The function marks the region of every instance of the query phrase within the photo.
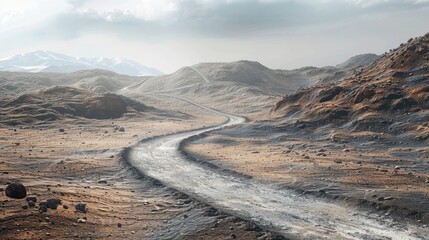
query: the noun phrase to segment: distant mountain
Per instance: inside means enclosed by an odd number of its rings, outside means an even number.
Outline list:
[[[380,58],[380,56],[370,53],[366,53],[368,54],[362,54],[354,56],[350,58],[344,62],[335,66],[338,68],[350,68],[361,67],[366,66],[374,62]]]
[[[73,57],[62,54],[50,52],[51,51],[37,51],[24,54],[16,55],[12,57],[0,59],[0,71],[25,72],[47,72],[68,73],[81,70],[98,69],[102,69],[132,76],[156,76],[164,74],[155,68],[147,67],[135,61],[116,58],[85,58]]]

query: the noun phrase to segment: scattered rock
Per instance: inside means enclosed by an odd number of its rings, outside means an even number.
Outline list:
[[[342,161],[340,160],[335,160],[334,162],[338,164],[342,164]]]
[[[87,213],[88,210],[86,204],[82,203],[80,203],[75,206],[76,211],[84,213]]]
[[[244,225],[244,230],[247,231],[260,231],[260,228],[255,224],[251,222],[246,222],[245,227]]]
[[[41,201],[40,203],[39,201],[39,206],[44,206],[48,207],[48,205],[47,201]]]
[[[34,202],[30,200],[29,202],[28,200],[28,206],[31,207],[35,207],[35,202]]]
[[[123,226],[121,225],[123,224],[119,223],[116,225],[120,228]]]
[[[10,183],[7,187],[5,191],[7,197],[18,199],[21,199],[26,197],[27,196],[27,192],[25,187],[24,185],[20,183],[14,182],[15,183]]]
[[[79,219],[78,218],[77,223],[85,223],[88,221],[84,219]]]
[[[40,205],[39,207],[39,211],[40,213],[47,212],[48,208],[46,205]]]
[[[57,198],[51,198],[47,200],[47,206],[52,209],[57,209],[58,205],[61,205],[61,200]]]
[[[64,210],[65,209],[68,209],[69,208],[68,205],[63,205]]]
[[[37,202],[37,197],[35,196],[28,196],[26,199],[27,203],[28,202],[32,201],[33,203]]]
[[[61,129],[60,127],[59,132],[65,132],[65,131],[62,127]]]
[[[120,132],[124,132],[125,131],[124,127],[121,127],[117,130]]]

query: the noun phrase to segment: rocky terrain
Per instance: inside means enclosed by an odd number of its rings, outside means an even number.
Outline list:
[[[292,70],[270,69],[257,62],[203,63],[183,68],[170,75],[151,77],[133,77],[103,70],[87,70],[70,73],[34,73],[0,72],[0,149],[0,205],[0,238],[5,239],[58,239],[62,238],[129,239],[283,239],[270,224],[258,225],[263,220],[209,206],[195,193],[190,197],[147,175],[127,163],[127,152],[147,140],[162,136],[228,123],[234,116],[217,111],[243,115],[250,122],[197,136],[180,143],[181,156],[197,162],[192,164],[207,171],[227,176],[235,181],[254,178],[260,189],[268,189],[276,196],[281,196],[283,189],[296,191],[297,196],[322,198],[332,204],[360,206],[384,217],[392,217],[394,225],[399,227],[403,217],[421,227],[428,223],[427,188],[425,184],[429,181],[426,142],[426,118],[427,36],[414,39],[380,58],[375,55],[356,56],[337,66],[320,68],[308,67]],[[310,223],[312,234],[321,231]]]

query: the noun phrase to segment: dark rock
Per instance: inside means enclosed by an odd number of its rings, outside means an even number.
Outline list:
[[[391,110],[396,110],[407,109],[418,104],[417,101],[411,98],[403,98],[396,100],[392,105]]]
[[[60,206],[61,204],[61,200],[57,198],[51,198],[47,200],[47,206],[52,209],[57,209],[59,204]]]
[[[26,205],[22,205],[23,210],[24,209],[28,209],[28,206]]]
[[[61,129],[60,127],[59,132],[65,132],[65,131],[62,127]]]
[[[48,208],[46,205],[40,205],[39,207],[39,211],[40,213],[47,212]]]
[[[65,209],[68,209],[69,208],[68,205],[63,205],[64,210]]]
[[[28,206],[31,207],[35,207],[35,202],[34,202],[30,200],[29,202],[28,200]]]
[[[88,210],[86,204],[82,203],[80,203],[75,206],[76,211],[84,213],[87,213]]]
[[[261,229],[255,224],[251,222],[246,222],[245,227],[244,225],[244,230],[247,231],[260,231]]]
[[[37,197],[35,196],[28,196],[26,199],[27,203],[28,202],[32,201],[33,203],[37,202]]]
[[[39,206],[44,206],[48,207],[48,205],[47,201],[41,201],[40,203],[39,201]]]
[[[116,225],[120,228],[123,226],[121,225],[123,224],[119,223]]]
[[[118,131],[123,132],[125,131],[124,127],[120,127],[118,130]]]
[[[7,187],[5,191],[6,195],[7,196],[11,198],[20,199],[24,198],[27,196],[27,192],[25,187],[23,184],[15,182],[16,183],[10,183]]]

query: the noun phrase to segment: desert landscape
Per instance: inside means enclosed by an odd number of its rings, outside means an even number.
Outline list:
[[[39,6],[25,0],[19,3],[6,0],[0,4],[0,41],[5,47],[0,54],[15,53],[0,59],[0,239],[242,239],[277,240],[282,239],[429,240],[429,34],[424,24],[429,12],[427,1],[244,1],[150,1],[114,3],[110,1],[47,1]],[[160,69],[141,64],[131,58],[142,59]]]

